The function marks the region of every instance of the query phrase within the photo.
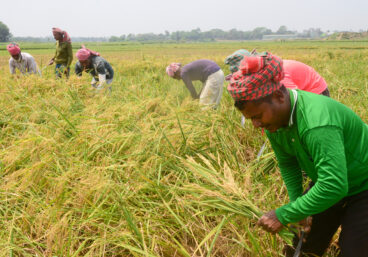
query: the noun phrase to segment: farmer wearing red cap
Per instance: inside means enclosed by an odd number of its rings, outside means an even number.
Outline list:
[[[91,74],[93,78],[92,77],[91,85],[99,91],[105,87],[105,84],[110,85],[113,80],[114,72],[111,66],[105,59],[101,57],[99,53],[86,48],[83,45],[82,48],[77,51],[76,56],[78,60],[75,66],[75,73],[79,76],[81,76],[83,71],[85,71]],[[111,93],[111,86],[109,86],[108,89]]]
[[[21,51],[20,47],[16,44],[14,43],[10,43],[12,44],[7,45],[7,49],[11,57],[9,60],[9,64],[10,72],[11,74],[15,74],[17,69],[23,74],[39,74],[39,69],[38,71],[37,65],[33,57],[29,54]]]
[[[72,47],[71,43],[71,39],[66,31],[64,31],[59,28],[52,28],[53,35],[56,41],[56,49],[54,57],[50,60],[49,65],[51,65],[55,62],[56,63],[55,67],[55,71],[57,78],[61,78],[63,73],[64,74],[69,78],[70,66],[73,59]]]
[[[182,67],[181,63],[173,63],[169,65],[166,69],[167,74],[171,77],[178,80],[183,80],[188,90],[190,91],[192,98],[199,99],[200,104],[208,106],[217,107],[221,99],[222,95],[224,78],[224,73],[216,63],[210,60],[198,60],[190,63]],[[200,92],[201,93],[197,93],[194,87],[192,82],[198,80],[202,82],[203,86]]]
[[[274,210],[269,211],[261,217],[258,223],[265,230],[274,233],[279,232],[282,228],[290,223],[303,221],[308,217],[312,217],[312,223],[301,249],[305,256],[322,256],[328,247],[335,232],[341,226],[339,242],[342,257],[368,256],[368,126],[354,112],[344,105],[328,97],[296,89],[287,89],[281,82],[284,76],[282,59],[267,53],[262,59],[256,58],[250,61],[246,67],[242,67],[240,73],[232,77],[228,89],[235,102],[235,105],[246,118],[250,119],[256,128],[264,128],[277,158],[281,173],[289,195],[290,202]],[[314,184],[307,193],[303,194],[303,170]],[[293,249],[289,246],[286,250],[286,256],[293,256]],[[299,242],[296,236],[294,243]]]

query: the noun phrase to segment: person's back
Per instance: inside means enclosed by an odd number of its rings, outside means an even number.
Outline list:
[[[211,106],[214,108],[216,108],[220,102],[222,96],[224,77],[223,71],[221,69],[214,61],[204,59],[200,59],[192,62],[182,67],[180,63],[171,63],[166,69],[167,74],[171,77],[177,79],[181,79],[189,91],[193,99],[199,98],[200,104],[207,106]],[[192,82],[198,80],[203,83],[203,87],[198,94]]]
[[[94,69],[97,74],[94,74],[94,76],[98,75],[99,74],[106,74],[106,79],[112,79],[114,75],[114,72],[112,67],[109,62],[106,61],[103,57],[99,56],[93,56],[92,59],[92,64],[94,68]]]
[[[201,60],[197,60],[187,64],[181,69],[181,76],[184,82],[191,81],[199,80],[204,83],[210,75],[220,70],[220,67],[214,62],[210,60],[202,59]]]
[[[327,89],[327,84],[323,77],[319,74],[311,67],[301,62],[293,60],[283,60],[284,78],[281,82],[286,87],[292,89],[299,89],[313,93],[320,94]]]

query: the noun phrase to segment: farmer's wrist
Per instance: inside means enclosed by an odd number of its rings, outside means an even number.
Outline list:
[[[289,222],[285,219],[284,215],[283,206],[278,208],[275,211],[276,217],[279,221],[279,222],[285,226],[287,226]]]

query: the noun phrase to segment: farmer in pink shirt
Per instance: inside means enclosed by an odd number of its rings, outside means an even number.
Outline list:
[[[313,68],[303,63],[293,60],[283,60],[284,75],[284,79],[280,82],[286,87],[292,89],[298,89],[318,94],[329,96],[329,91],[327,87],[327,84],[323,77],[318,74]]]
[[[293,60],[283,60],[284,78],[279,82],[286,87],[292,89],[298,89],[318,94],[329,96],[329,92],[326,81],[311,67],[303,63]],[[247,57],[246,59],[253,56],[253,57],[257,56],[260,57],[264,54],[253,53],[239,55],[239,51],[236,51],[225,59],[225,64],[229,64],[231,68],[233,75],[239,72],[239,67],[241,64],[246,65],[247,60],[246,62],[243,57]],[[231,75],[226,78],[230,79]]]

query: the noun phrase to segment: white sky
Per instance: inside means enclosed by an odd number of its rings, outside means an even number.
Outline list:
[[[71,37],[83,36],[106,37],[132,33],[163,33],[166,29],[170,32],[181,30],[187,31],[198,27],[203,31],[218,28],[225,30],[235,28],[239,30],[251,30],[261,26],[276,30],[282,25],[286,25],[288,29],[301,31],[310,28],[320,28],[324,31],[343,30],[351,30],[356,31],[368,29],[368,0],[362,0],[250,0],[184,0],[180,1],[166,0],[29,0],[21,0],[13,1],[1,0],[0,20],[7,25],[14,36],[52,36],[51,27],[59,27],[69,32]]]

